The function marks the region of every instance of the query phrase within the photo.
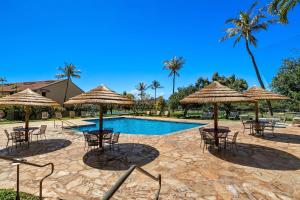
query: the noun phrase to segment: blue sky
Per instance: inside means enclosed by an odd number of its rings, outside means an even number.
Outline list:
[[[186,63],[176,82],[178,86],[186,86],[196,81],[199,76],[210,77],[216,71],[223,75],[235,74],[239,77],[245,78],[251,86],[258,83],[250,60],[242,42],[234,48],[232,46],[233,40],[221,44],[218,40],[223,36],[224,21],[228,18],[237,16],[239,10],[248,8],[253,1],[247,0],[208,1],[208,4],[198,0],[174,0],[170,1],[152,0],[114,0],[106,1],[102,0],[68,1],[28,1],[2,0],[0,8],[0,36],[1,40],[0,51],[0,76],[6,77],[9,82],[54,79],[58,66],[63,66],[65,62],[74,63],[82,72],[82,78],[74,80],[82,89],[88,90],[103,83],[117,92],[128,91],[133,91],[138,82],[145,82],[149,85],[152,80],[158,80],[165,87],[158,92],[168,98],[172,88],[172,81],[168,76],[168,72],[162,69],[162,62],[175,56],[184,56]],[[300,56],[294,49],[300,49],[300,7],[298,6],[290,15],[290,25],[274,25],[266,32],[260,32],[257,36],[259,42],[257,48],[253,50],[255,55],[265,83],[269,84],[281,63],[284,57]],[[261,1],[260,6],[264,5],[267,1]]]

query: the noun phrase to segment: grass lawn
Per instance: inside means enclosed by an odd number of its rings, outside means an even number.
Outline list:
[[[16,192],[12,189],[0,189],[0,200],[15,200],[16,198]],[[20,192],[20,199],[23,200],[37,200],[40,198],[38,197],[27,193],[21,192]]]

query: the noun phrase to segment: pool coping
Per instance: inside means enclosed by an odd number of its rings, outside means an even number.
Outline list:
[[[210,123],[200,122],[196,120],[184,119],[179,119],[158,117],[154,117],[148,116],[150,117],[138,116],[123,116],[104,117],[104,119],[114,119],[123,118],[134,119],[149,120],[166,122],[183,123],[199,124],[200,125],[192,128],[190,128],[173,132],[160,135],[156,134],[153,135],[139,134],[122,133],[122,134],[138,136],[151,137],[155,136],[156,137],[168,136],[170,135],[179,134],[183,133],[187,131],[199,129],[201,127],[206,127],[210,125]],[[83,122],[88,124],[79,125],[82,126],[80,127],[95,125],[95,123],[87,121],[90,120],[96,120],[99,118],[85,118],[83,119],[79,119]],[[75,130],[75,129],[73,128],[77,126],[69,126],[71,127],[67,129],[71,130],[74,134],[82,133],[82,131]]]

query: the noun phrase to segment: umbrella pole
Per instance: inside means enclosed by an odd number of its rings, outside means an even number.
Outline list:
[[[100,145],[99,143],[100,148],[102,148],[103,134],[102,135],[103,129],[103,107],[104,106],[100,105],[99,120],[99,126],[100,140]]]
[[[215,143],[217,147],[219,145],[218,134],[217,136],[218,132],[217,134],[218,128],[218,105],[216,102],[214,105],[214,131]]]
[[[28,143],[29,139],[28,134],[29,132],[28,127],[29,129],[29,124],[30,110],[29,106],[25,106],[25,139]]]

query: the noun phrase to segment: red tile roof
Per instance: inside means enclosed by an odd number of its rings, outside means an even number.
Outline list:
[[[59,82],[64,80],[45,80],[47,81],[42,81],[24,82],[20,82],[14,83],[4,84],[3,91],[6,92],[14,92],[17,90],[14,87],[16,84],[18,92],[24,90],[28,88],[32,90],[37,90],[42,88]]]

